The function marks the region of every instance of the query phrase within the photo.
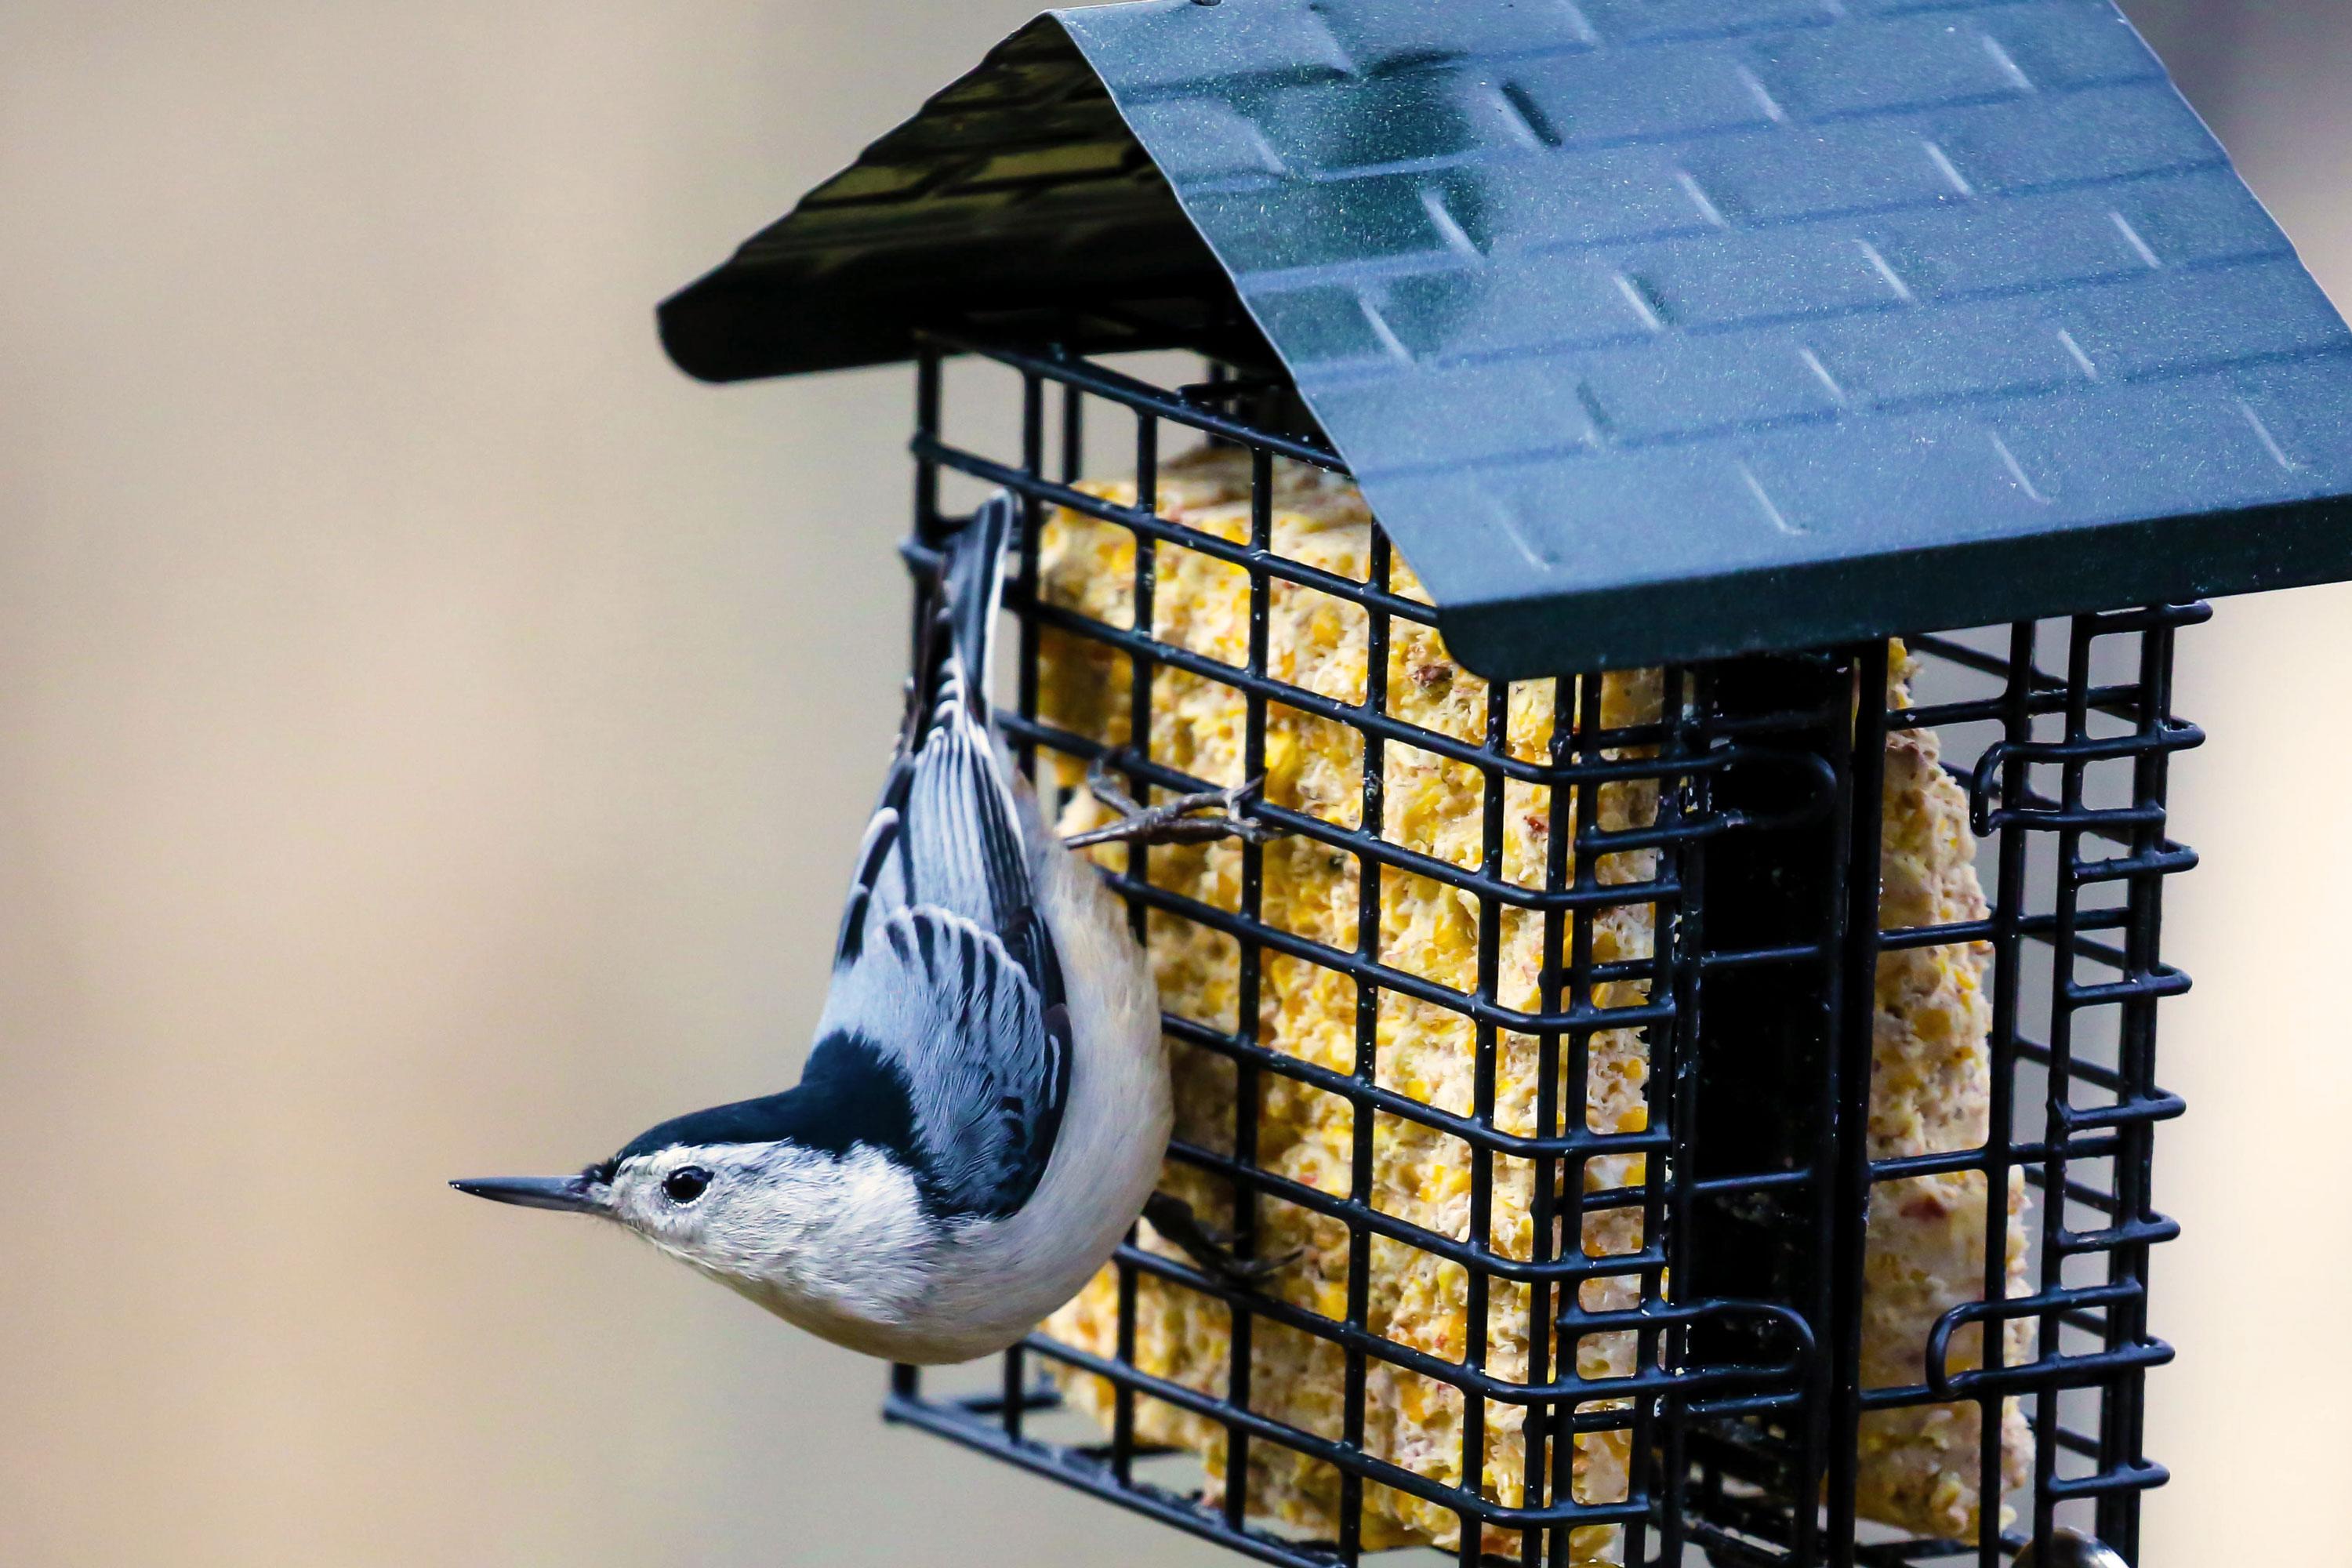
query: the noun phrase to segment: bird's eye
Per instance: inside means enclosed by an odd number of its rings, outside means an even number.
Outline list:
[[[664,1178],[662,1184],[665,1194],[672,1202],[681,1205],[692,1204],[703,1194],[710,1181],[710,1173],[702,1168],[688,1166],[677,1169]]]

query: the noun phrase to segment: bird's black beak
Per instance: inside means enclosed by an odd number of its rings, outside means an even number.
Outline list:
[[[453,1180],[449,1184],[458,1191],[499,1203],[567,1212],[603,1213],[606,1207],[606,1188],[585,1173],[564,1176],[542,1177],[503,1177]]]

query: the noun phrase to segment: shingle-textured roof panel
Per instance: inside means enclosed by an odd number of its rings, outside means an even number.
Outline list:
[[[1103,168],[1015,203],[960,170],[907,196],[848,187],[850,201],[921,207],[924,235],[959,234],[966,253],[1017,237],[1024,269],[953,268],[966,290],[1072,289],[1139,245],[1160,261],[1105,287],[1191,287],[1213,255],[1438,604],[1456,654],[1494,676],[1654,660],[2352,576],[2352,335],[2110,0],[1146,0],[1053,14],[843,177],[877,177],[1003,137],[1084,142]],[[800,300],[832,290],[831,312],[716,373],[750,374],[877,357],[925,285],[953,287],[898,239],[842,267],[842,244],[796,216],[762,238]],[[1166,180],[1118,162],[1113,111]],[[994,127],[946,110],[961,92],[1003,118]],[[1108,100],[1069,88],[1074,67],[1098,76]]]
[[[911,357],[922,326],[1022,331],[1044,321],[1075,347],[1165,346],[1181,342],[1270,356],[1239,306],[1227,274],[1178,205],[1169,184],[1282,174],[1256,123],[1235,105],[1192,94],[1136,105],[1131,127],[1057,22],[1043,17],[999,47],[977,70],[936,95],[917,115],[866,149],[855,164],[804,196],[790,215],[748,239],[729,261],[661,306],[662,340],[675,361],[696,375],[719,382],[844,367]],[[1158,143],[1170,162],[1164,174],[1138,143],[1139,131]]]
[[[1178,196],[1290,365],[1309,405],[1441,605],[1461,657],[1495,674],[1675,657],[2351,574],[2352,336],[2150,53],[2107,0],[1818,1],[1814,0],[1232,0],[1216,6],[1160,0],[1060,15],[1154,157],[1169,161],[1139,115],[1173,102],[1213,104],[1256,127],[1280,168],[1175,183]],[[1339,321],[1351,295],[1384,353],[1354,331],[1292,331],[1299,301]]]

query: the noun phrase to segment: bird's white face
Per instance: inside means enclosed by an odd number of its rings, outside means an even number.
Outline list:
[[[726,1271],[758,1270],[765,1253],[790,1242],[802,1184],[795,1177],[813,1174],[824,1158],[775,1143],[730,1144],[670,1147],[625,1160],[614,1169],[606,1197],[605,1214],[662,1248],[689,1262]]]
[[[843,1157],[778,1142],[674,1146],[624,1161],[614,1172],[604,1212],[656,1246],[806,1328],[844,1342],[854,1342],[859,1326],[905,1322],[929,1279],[941,1237],[923,1210],[912,1175],[878,1151],[860,1145]]]

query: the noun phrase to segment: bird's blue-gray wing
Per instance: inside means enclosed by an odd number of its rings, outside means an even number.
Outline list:
[[[934,1203],[946,1213],[1010,1214],[1033,1190],[1054,1144],[1070,1070],[1071,1044],[1058,956],[1041,910],[1024,826],[1039,831],[1016,801],[980,687],[1015,505],[1000,496],[950,538],[901,746],[865,837],[840,932],[824,1031],[809,1076],[824,1079],[838,1062],[845,1083],[877,1057],[903,1080],[915,1112],[917,1149]]]
[[[1034,919],[1034,892],[1015,802],[992,731],[986,689],[993,624],[1001,603],[1006,550],[1020,510],[1011,496],[1001,492],[983,504],[944,543],[898,750],[863,846],[837,952],[837,963],[848,961],[863,938],[866,922],[904,907],[929,906],[950,910],[1008,938],[1040,987],[1057,992],[1058,981],[1040,967],[1049,955],[1019,940],[1023,925]]]
[[[950,685],[912,752],[898,755],[864,838],[836,944],[835,970],[855,962],[870,924],[905,908],[938,908],[958,915],[997,935],[1050,1006],[1064,1000],[1058,959],[1039,910],[1034,873],[1023,839],[1021,817],[992,737]]]
[[[911,1110],[918,1173],[933,1208],[946,1217],[999,1217],[1014,1212],[1034,1188],[1049,1155],[1063,1099],[1070,1044],[1066,1010],[1048,1003],[1001,937],[948,909],[908,907],[869,918],[856,955],[836,973],[820,1031],[819,1058],[833,1050],[866,1053],[900,1079]],[[826,1064],[812,1059],[810,1076],[819,1076]]]

